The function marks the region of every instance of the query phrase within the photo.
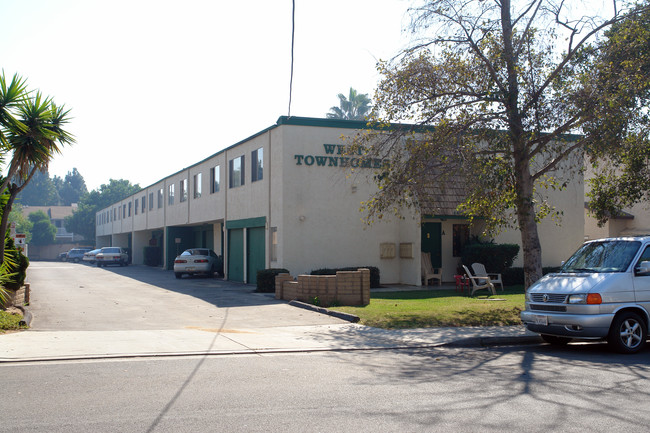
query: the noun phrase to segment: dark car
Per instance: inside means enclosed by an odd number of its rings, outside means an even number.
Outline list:
[[[78,263],[83,260],[84,254],[87,252],[92,250],[92,248],[72,248],[67,254],[66,261],[71,262]]]

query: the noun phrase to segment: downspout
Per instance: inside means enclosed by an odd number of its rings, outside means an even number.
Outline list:
[[[271,268],[271,262],[272,240],[270,235],[271,233],[270,228],[272,227],[271,220],[271,190],[272,192],[271,183],[272,176],[271,172],[272,148],[272,144],[271,129],[268,132],[268,175],[267,179],[268,187],[268,207],[266,231],[267,246],[266,265],[266,269]]]
[[[225,280],[229,280],[228,267],[229,256],[228,258],[229,243],[228,232],[226,228],[226,224],[228,220],[228,201],[229,179],[230,174],[229,169],[228,151],[226,150],[224,153],[224,167],[225,181],[223,186],[224,196],[224,218],[222,226],[222,236],[224,248],[223,254],[224,278]]]

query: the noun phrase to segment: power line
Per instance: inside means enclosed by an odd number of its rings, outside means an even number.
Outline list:
[[[295,29],[295,0],[292,0],[292,24],[291,47],[291,58],[290,81],[289,98],[288,111],[288,115],[290,118],[291,114],[292,90],[293,83],[294,67],[294,51]]]

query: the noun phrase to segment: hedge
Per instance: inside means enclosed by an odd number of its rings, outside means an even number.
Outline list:
[[[336,271],[356,271],[361,268],[366,268],[370,270],[370,288],[376,288],[380,287],[380,272],[377,267],[369,266],[360,266],[358,267],[330,268],[324,268],[320,269],[312,270],[310,274],[313,275],[336,275]]]
[[[510,268],[518,254],[520,245],[514,244],[475,243],[474,243],[464,246],[461,257],[461,263],[471,269],[472,263],[480,263],[484,265],[489,273],[504,273],[506,269]]]
[[[522,267],[515,267],[504,270],[502,273],[502,278],[504,286],[517,285],[523,285],[525,280],[524,277],[524,271]],[[542,271],[543,275],[559,271],[560,267],[543,267]]]
[[[268,268],[270,269],[258,270],[257,273],[257,292],[275,292],[275,276],[282,273],[290,273],[287,269],[279,268]]]

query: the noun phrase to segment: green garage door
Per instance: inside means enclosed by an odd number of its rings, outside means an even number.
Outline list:
[[[265,268],[265,227],[254,227],[247,229],[247,249],[246,253],[247,261],[247,282],[251,284],[256,284],[257,271]]]
[[[244,246],[243,239],[244,229],[230,229],[228,232],[228,280],[235,281],[244,282],[244,265],[243,261],[244,257]]]

